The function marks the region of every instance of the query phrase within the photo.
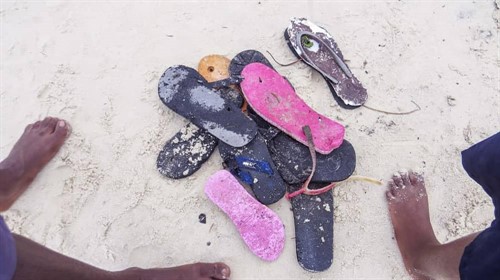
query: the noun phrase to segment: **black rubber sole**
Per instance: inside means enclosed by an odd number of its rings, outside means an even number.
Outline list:
[[[333,228],[334,224],[333,205],[333,197],[332,190],[319,195],[311,196],[302,194],[292,198],[291,201],[295,227],[295,238],[297,259],[302,268],[308,271],[315,272],[319,272],[327,270],[333,264]],[[300,185],[288,188],[290,193],[299,189]],[[312,184],[308,186],[312,189],[325,186]]]
[[[158,87],[159,96],[161,100],[165,105],[197,126],[206,130],[220,140],[232,146],[239,147],[246,145],[254,138],[257,132],[257,127],[255,122],[241,112],[240,108],[223,98],[216,92],[209,87],[207,82],[195,69],[180,65],[167,68],[160,79]]]
[[[309,148],[296,141],[284,133],[280,133],[269,142],[269,148],[272,157],[283,179],[289,184],[299,184],[304,182],[308,177],[312,170],[312,160],[310,154]],[[355,169],[356,165],[356,155],[353,146],[345,139],[342,145],[327,155],[316,153],[317,161],[316,170],[312,178],[311,182],[322,183],[338,182],[344,180],[351,176]]]
[[[217,91],[221,96],[222,97],[228,101],[234,104],[236,107],[241,108],[242,104],[243,104],[244,100],[243,96],[237,90],[227,87],[229,88],[222,88],[217,90]]]
[[[282,198],[286,191],[286,185],[276,168],[269,153],[265,139],[258,133],[256,137],[247,145],[239,148],[233,147],[223,143],[219,143],[219,152],[224,162],[226,168],[242,182],[250,186],[257,200],[266,205],[273,204]]]
[[[157,168],[161,174],[173,179],[180,179],[191,175],[201,168],[202,164],[208,159],[215,149],[219,141],[206,130],[198,127],[191,123],[189,123],[184,127],[170,139],[166,142],[163,148],[160,152],[157,159]],[[237,91],[229,87],[216,90],[222,97],[231,102],[238,107],[242,107],[243,99],[242,95]]]
[[[180,179],[191,175],[201,168],[202,164],[206,162],[215,149],[218,143],[217,139],[205,130],[197,127],[194,124],[190,123],[184,127],[169,140],[168,140],[159,154],[157,160],[157,168],[160,173],[172,179]]]
[[[231,76],[240,76],[243,69],[248,64],[256,62],[261,63],[269,67],[274,69],[271,64],[263,54],[258,51],[254,50],[246,50],[237,54],[231,61],[229,67],[229,71]]]

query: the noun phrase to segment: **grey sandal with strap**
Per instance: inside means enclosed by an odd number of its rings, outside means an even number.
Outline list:
[[[305,18],[293,18],[290,25],[285,32],[285,38],[290,48],[295,55],[321,74],[326,80],[332,90],[333,95],[342,107],[347,108],[355,108],[364,104],[367,99],[367,92],[358,79],[353,74],[345,62],[342,54],[332,36],[323,28],[318,26]]]

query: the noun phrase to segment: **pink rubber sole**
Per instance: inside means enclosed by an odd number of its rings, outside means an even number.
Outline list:
[[[341,145],[343,141],[345,129],[342,125],[316,112],[303,101],[295,92],[289,82],[273,69],[260,63],[251,63],[244,68],[241,75],[245,78],[240,85],[246,99],[249,104],[260,116],[292,137],[307,146],[307,138],[303,132],[303,127],[307,125],[310,127],[312,133],[316,151],[323,154],[328,154]]]
[[[251,251],[260,258],[267,261],[272,261],[277,259],[283,250],[285,238],[284,225],[278,216],[271,210],[252,197],[239,183],[232,174],[225,170],[220,170],[210,177],[205,185],[205,192],[209,199],[222,209],[226,213],[236,226],[242,238]]]

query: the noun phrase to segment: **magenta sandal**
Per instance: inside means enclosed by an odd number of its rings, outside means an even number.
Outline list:
[[[288,81],[273,69],[261,63],[251,63],[244,68],[241,74],[244,79],[241,83],[240,86],[248,103],[255,111],[259,115],[271,124],[277,127],[304,145],[308,145],[308,141],[306,136],[303,132],[303,127],[308,126],[310,127],[314,142],[316,151],[322,154],[328,154],[341,145],[344,137],[344,127],[340,124],[323,115],[319,114],[306,104],[295,92],[295,91]]]
[[[271,210],[259,202],[254,198],[243,188],[232,174],[225,170],[222,170],[217,172],[210,177],[205,185],[205,192],[209,199],[222,209],[226,213],[236,226],[239,233],[250,250],[260,258],[266,261],[274,261],[279,257],[284,247],[285,238],[284,225],[278,216]]]

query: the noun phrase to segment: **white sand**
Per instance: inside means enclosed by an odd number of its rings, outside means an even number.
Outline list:
[[[269,50],[283,62],[294,60],[282,36],[291,16],[305,16],[329,30],[337,40],[352,70],[369,91],[369,106],[396,111],[413,110],[412,100],[422,107],[422,111],[406,116],[385,115],[362,108],[350,111],[342,109],[336,104],[321,76],[302,63],[276,68],[292,82],[301,96],[314,108],[346,125],[348,138],[357,150],[357,174],[386,179],[399,168],[417,169],[425,173],[430,199],[432,223],[442,242],[485,228],[493,216],[490,200],[478,185],[468,178],[461,166],[460,150],[500,130],[499,104],[498,1],[457,2],[447,2],[341,3],[272,3],[268,1],[203,3],[104,3],[82,1],[77,3],[2,3],[1,12],[1,158],[6,156],[26,124],[49,115],[65,118],[72,124],[73,133],[61,151],[13,208],[4,215],[13,230],[55,250],[106,269],[121,269],[131,266],[153,267],[170,266],[199,261],[224,261],[232,267],[234,279],[390,278],[397,279],[407,278],[394,238],[386,207],[384,188],[362,183],[350,183],[335,190],[335,215],[334,264],[328,271],[315,274],[304,271],[296,262],[293,221],[289,202],[284,199],[272,206],[286,224],[287,241],[283,255],[273,263],[264,263],[249,252],[230,221],[203,193],[203,185],[208,176],[222,167],[217,151],[195,176],[175,181],[162,177],[155,167],[156,157],[164,142],[185,124],[185,120],[165,107],[157,96],[157,79],[168,66],[179,64],[195,67],[201,57],[215,52],[230,57],[245,49]],[[207,225],[198,223],[199,213],[207,214]]]

